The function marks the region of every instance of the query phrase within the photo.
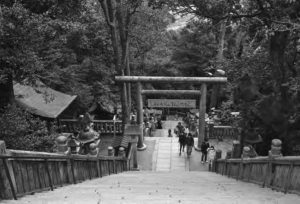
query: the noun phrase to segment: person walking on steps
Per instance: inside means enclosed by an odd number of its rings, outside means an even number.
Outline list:
[[[201,147],[201,153],[202,151],[201,161],[202,165],[204,162],[207,162],[207,151],[209,147],[209,142],[208,144],[207,139],[206,139],[202,142]]]
[[[183,152],[184,152],[184,148],[186,143],[186,137],[184,133],[182,132],[180,132],[179,135],[179,141],[180,147],[179,151],[180,149],[179,156],[181,155],[181,149],[182,151]]]
[[[178,124],[175,129],[174,132],[179,138],[180,133],[184,133],[184,128],[181,123],[182,122],[178,122]]]
[[[194,138],[193,138],[191,133],[188,133],[188,135],[186,139],[187,151],[187,155],[190,156],[192,152],[192,149],[194,145]]]
[[[208,154],[209,168],[210,170],[212,168],[212,164],[214,159],[215,159],[216,154],[216,150],[215,150],[214,146],[210,146],[208,149],[208,153],[206,154]]]

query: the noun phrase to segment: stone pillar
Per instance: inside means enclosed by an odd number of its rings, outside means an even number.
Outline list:
[[[109,146],[108,149],[108,156],[114,156],[114,150],[112,146]]]
[[[207,86],[204,82],[201,87],[201,95],[200,99],[199,114],[199,126],[198,143],[196,149],[199,150],[201,150],[201,145],[205,138],[205,122],[206,104]]]
[[[143,103],[141,91],[142,91],[142,86],[141,82],[137,82],[136,87],[137,85],[137,90],[136,94],[137,94],[136,100],[137,106],[137,123],[140,127],[140,133],[138,141],[137,148],[139,150],[145,150],[146,148],[146,146],[143,141],[144,140],[143,129]]]
[[[240,143],[238,140],[233,140],[232,156],[232,158],[239,158],[241,157],[240,148],[241,150]]]
[[[282,143],[281,140],[277,139],[273,139],[272,142],[271,146],[271,150],[269,152],[269,156],[270,158],[281,157],[282,155],[281,151],[282,147],[281,148]]]
[[[131,170],[140,170],[138,169],[137,154],[137,142],[133,141],[135,140],[133,139],[131,144],[132,152],[132,153],[133,169]]]
[[[121,157],[125,157],[126,155],[125,154],[125,150],[122,146],[121,148],[120,146],[118,155]]]

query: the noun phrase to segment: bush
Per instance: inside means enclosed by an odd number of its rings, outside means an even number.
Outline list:
[[[5,140],[7,148],[12,149],[24,150],[35,151],[45,151],[50,152],[53,150],[54,142],[55,137],[57,136],[54,130],[54,125],[51,130],[48,130],[46,122],[38,118],[33,116],[15,105],[12,105],[5,108],[4,112],[0,114],[0,140]]]

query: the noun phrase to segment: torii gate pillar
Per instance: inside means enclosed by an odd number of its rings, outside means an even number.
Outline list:
[[[146,149],[147,146],[145,145],[143,141],[144,141],[143,128],[143,108],[142,91],[142,86],[141,82],[138,82],[136,83],[137,91],[136,101],[137,105],[137,123],[140,127],[141,132],[140,133],[138,140],[137,147],[137,149],[141,151]]]
[[[197,147],[196,145],[195,149],[200,151],[201,149],[201,145],[202,143],[205,139],[205,122],[206,104],[207,86],[206,82],[201,85],[201,93],[199,109],[199,117],[198,140]]]

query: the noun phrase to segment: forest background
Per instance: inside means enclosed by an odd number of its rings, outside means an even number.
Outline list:
[[[22,111],[14,104],[13,80],[34,86],[38,79],[52,88],[65,93],[78,96],[74,112],[85,112],[95,100],[116,106],[121,104],[123,108],[123,121],[126,122],[134,104],[130,84],[118,85],[114,83],[114,75],[181,76],[217,76],[217,69],[225,70],[228,81],[228,85],[220,87],[209,87],[208,110],[213,107],[222,109],[222,123],[241,127],[243,138],[253,141],[259,134],[263,141],[256,147],[259,154],[266,155],[272,138],[283,139],[283,151],[284,155],[300,154],[300,106],[299,81],[300,57],[300,2],[295,0],[173,0],[83,0],[0,0],[0,105],[1,109],[0,126],[0,139],[6,139],[9,148],[51,151],[55,134],[47,128],[44,122]],[[182,85],[174,87],[168,84],[157,85],[145,84],[146,89],[162,88],[167,89],[200,89],[196,86]],[[241,111],[241,118],[237,121],[232,119],[230,111]],[[183,18],[189,19],[178,28],[171,25]]]

